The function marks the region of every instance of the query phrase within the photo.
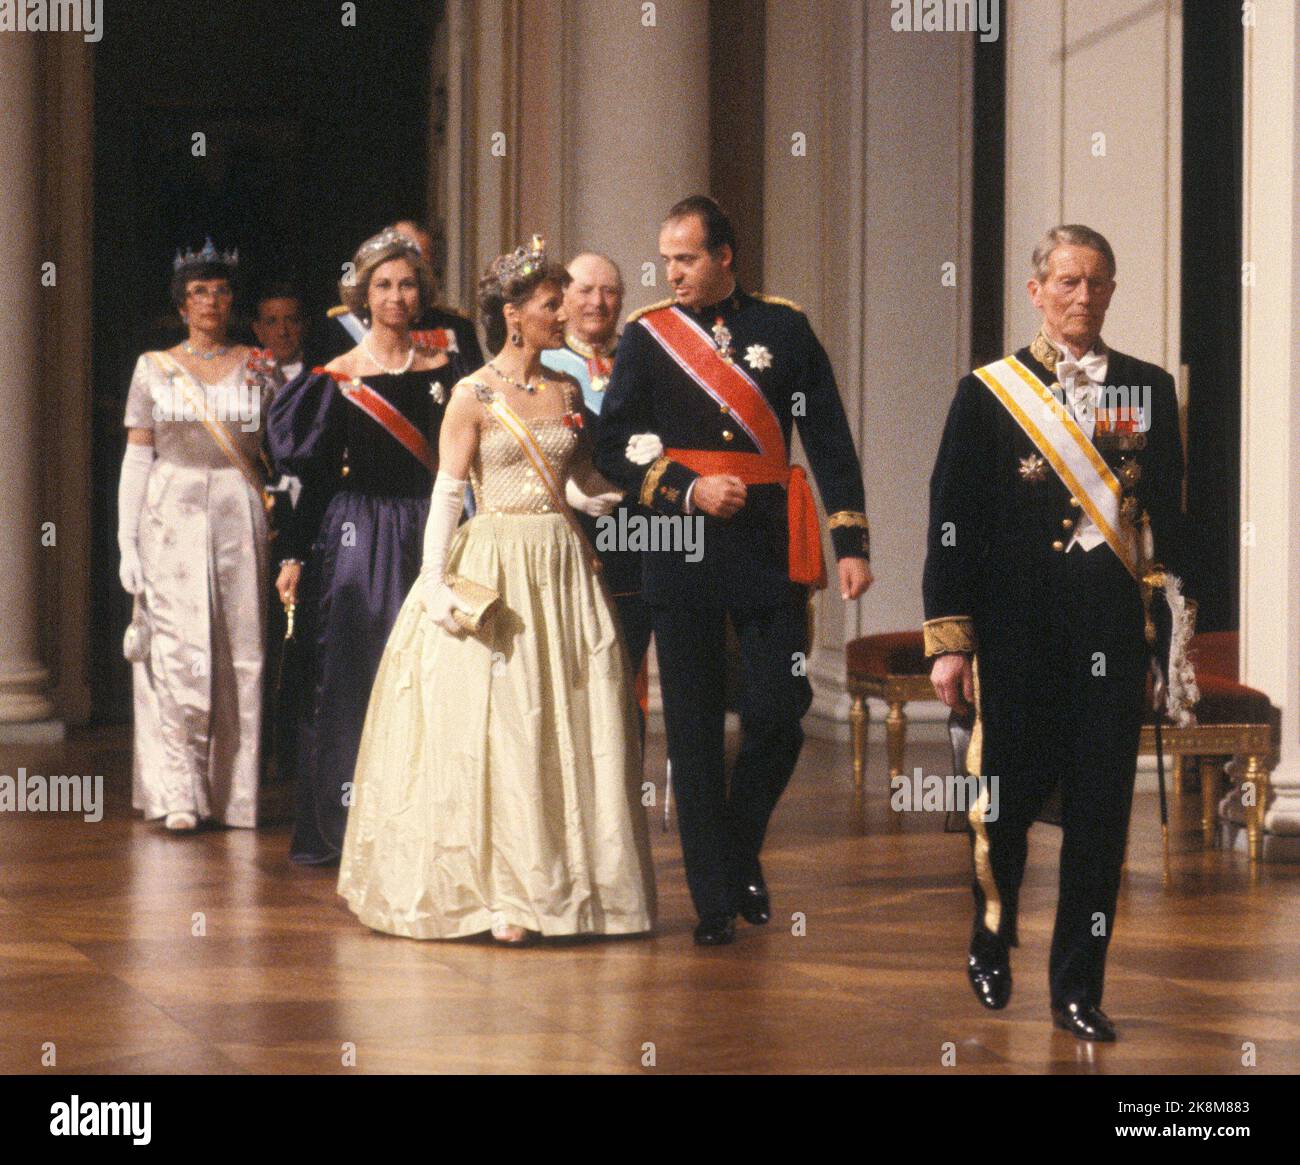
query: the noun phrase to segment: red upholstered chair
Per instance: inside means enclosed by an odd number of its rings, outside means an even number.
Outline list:
[[[1250,860],[1258,860],[1269,790],[1269,773],[1277,762],[1280,738],[1280,711],[1274,707],[1266,694],[1238,683],[1238,637],[1236,632],[1216,632],[1194,635],[1190,649],[1201,697],[1195,709],[1197,724],[1183,729],[1167,723],[1161,727],[1164,751],[1174,757],[1174,790],[1179,793],[1185,760],[1198,762],[1202,801],[1202,833],[1205,846],[1214,845],[1221,775],[1226,760],[1241,757],[1246,763],[1244,782],[1255,785],[1247,825]],[[1155,753],[1154,727],[1148,722],[1142,732],[1140,751],[1146,755]]]
[[[876,697],[887,703],[886,732],[890,777],[902,774],[906,732],[905,704],[910,700],[938,698],[929,679],[930,663],[925,657],[922,631],[906,631],[865,636],[850,642],[846,649],[847,674],[846,687],[852,699],[851,716],[855,789],[862,790],[869,721],[867,697]]]

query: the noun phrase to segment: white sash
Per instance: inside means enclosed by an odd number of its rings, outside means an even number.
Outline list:
[[[1121,513],[1122,487],[1109,466],[1047,386],[1013,355],[976,370],[975,375],[991,390],[1024,431],[1095,524],[1115,553],[1136,580],[1138,572],[1136,531],[1124,520]]]

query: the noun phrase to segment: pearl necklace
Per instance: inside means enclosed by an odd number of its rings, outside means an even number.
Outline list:
[[[549,383],[545,378],[539,376],[538,383],[528,382],[520,382],[497,367],[494,362],[489,361],[487,366],[491,368],[501,379],[531,395],[547,387]]]
[[[208,352],[201,352],[194,348],[191,342],[187,338],[182,345],[182,350],[188,355],[192,357],[196,357],[206,361],[210,361],[229,352],[229,346],[221,346]]]
[[[402,366],[397,369],[391,369],[385,366],[376,356],[370,344],[370,337],[368,333],[362,340],[362,345],[368,357],[382,373],[389,375],[401,375],[409,371],[413,364],[416,352],[416,345],[412,342]]]

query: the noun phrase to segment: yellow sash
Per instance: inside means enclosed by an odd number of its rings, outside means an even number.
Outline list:
[[[1024,431],[1094,523],[1134,579],[1138,577],[1137,537],[1132,524],[1124,520],[1121,508],[1122,487],[1102,456],[1046,385],[1015,357],[1010,356],[975,370],[975,375],[991,390]]]

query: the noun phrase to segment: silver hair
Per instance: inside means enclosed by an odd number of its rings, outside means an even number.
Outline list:
[[[1115,279],[1117,265],[1112,247],[1106,238],[1088,226],[1080,224],[1064,224],[1050,228],[1038,242],[1032,253],[1031,264],[1035,279],[1042,283],[1048,277],[1048,262],[1053,251],[1062,244],[1087,247],[1098,251],[1107,261],[1110,278]]]

